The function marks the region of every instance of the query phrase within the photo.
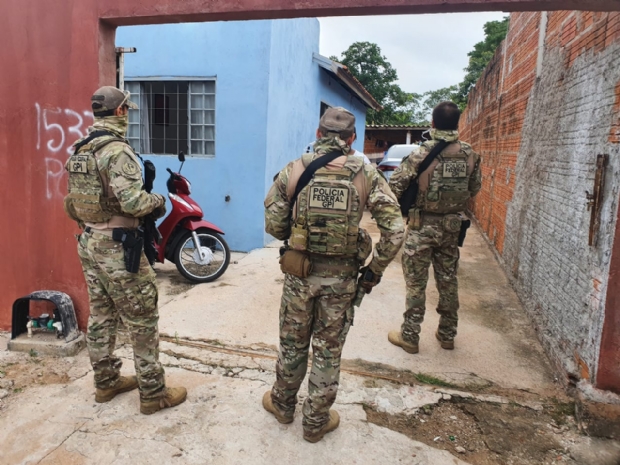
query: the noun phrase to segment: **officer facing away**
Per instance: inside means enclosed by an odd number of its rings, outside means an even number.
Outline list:
[[[382,273],[401,247],[404,236],[404,227],[398,204],[387,183],[372,165],[365,165],[361,157],[349,156],[354,138],[355,116],[343,108],[329,108],[320,119],[314,151],[290,163],[277,175],[265,201],[266,232],[281,240],[290,240],[289,245],[280,262],[285,276],[280,311],[280,351],[276,369],[276,381],[271,391],[265,392],[262,405],[281,423],[293,422],[298,390],[306,374],[309,348],[312,340],[313,355],[312,368],[309,380],[309,395],[303,406],[304,439],[315,443],[339,426],[339,413],[330,409],[337,396],[342,348],[354,316],[353,300],[356,292],[358,272],[372,251],[372,243],[367,232],[359,227],[364,207],[368,206],[381,231],[381,237],[369,266],[363,269],[361,284],[368,293],[379,281]]]
[[[439,327],[435,335],[443,349],[453,350],[457,327],[458,296],[457,273],[459,256],[458,241],[464,211],[468,200],[477,194],[481,187],[480,156],[466,143],[458,140],[458,127],[460,111],[453,102],[442,102],[433,109],[432,119],[431,140],[423,142],[422,146],[404,159],[391,178],[389,184],[395,195],[400,199],[412,181],[418,183],[418,196],[408,215],[408,228],[402,260],[402,264],[406,285],[406,309],[401,331],[391,331],[388,336],[389,341],[412,354],[419,353],[419,336],[425,311],[425,292],[428,279],[428,269],[432,261],[439,298],[437,311],[440,315]],[[438,154],[427,169],[419,173],[418,167],[435,147]]]
[[[69,174],[68,193],[64,201],[65,212],[83,229],[78,241],[78,252],[88,289],[90,304],[87,340],[91,363],[93,367],[97,402],[108,402],[120,393],[140,388],[140,411],[144,414],[151,414],[163,408],[171,407],[186,401],[186,388],[166,388],[164,377],[164,370],[159,361],[158,298],[155,276],[143,252],[139,231],[140,219],[148,215],[158,218],[165,214],[165,198],[158,194],[150,194],[143,190],[142,172],[137,157],[125,139],[128,123],[128,108],[138,108],[129,99],[129,93],[110,86],[104,86],[96,91],[91,98],[95,124],[88,130],[90,134],[74,143],[75,152],[68,160],[65,167]],[[133,348],[136,376],[128,377],[120,376],[121,361],[114,353],[119,318],[129,330]]]

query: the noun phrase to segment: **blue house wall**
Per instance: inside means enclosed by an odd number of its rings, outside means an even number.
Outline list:
[[[205,218],[222,228],[232,250],[245,251],[261,247],[272,239],[264,233],[263,199],[272,182],[273,177],[287,162],[300,156],[308,143],[314,140],[322,101],[332,106],[344,106],[356,114],[359,139],[355,146],[362,151],[365,120],[365,107],[337,82],[330,78],[313,60],[313,53],[318,53],[319,37],[319,24],[317,19],[296,19],[292,20],[201,23],[121,27],[117,31],[117,46],[137,47],[137,53],[125,55],[125,80],[141,80],[147,78],[162,80],[216,77],[216,116],[215,157],[188,156],[182,172],[192,183],[192,197],[203,207]],[[157,192],[166,193],[167,166],[176,171],[179,162],[173,156],[154,155],[147,157],[154,162],[158,173],[154,188]]]

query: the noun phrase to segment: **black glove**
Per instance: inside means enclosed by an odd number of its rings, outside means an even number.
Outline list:
[[[361,274],[358,283],[365,291],[368,295],[372,290],[381,280],[382,275],[377,274],[370,270],[369,265],[360,269]]]

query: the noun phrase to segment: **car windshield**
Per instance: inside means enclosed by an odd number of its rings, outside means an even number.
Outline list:
[[[401,159],[409,154],[418,147],[415,145],[396,145],[389,148],[387,152],[386,159]]]

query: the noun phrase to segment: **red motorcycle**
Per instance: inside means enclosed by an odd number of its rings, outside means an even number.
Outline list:
[[[155,243],[156,261],[163,263],[165,258],[174,263],[178,270],[184,277],[193,282],[202,283],[214,281],[226,271],[230,261],[230,251],[226,241],[220,236],[225,233],[215,225],[203,219],[203,209],[190,197],[191,189],[191,183],[180,173],[185,160],[184,152],[180,152],[178,157],[181,164],[178,174],[166,168],[170,175],[167,181],[167,187],[172,205],[172,209],[157,229],[161,235],[161,240]]]

